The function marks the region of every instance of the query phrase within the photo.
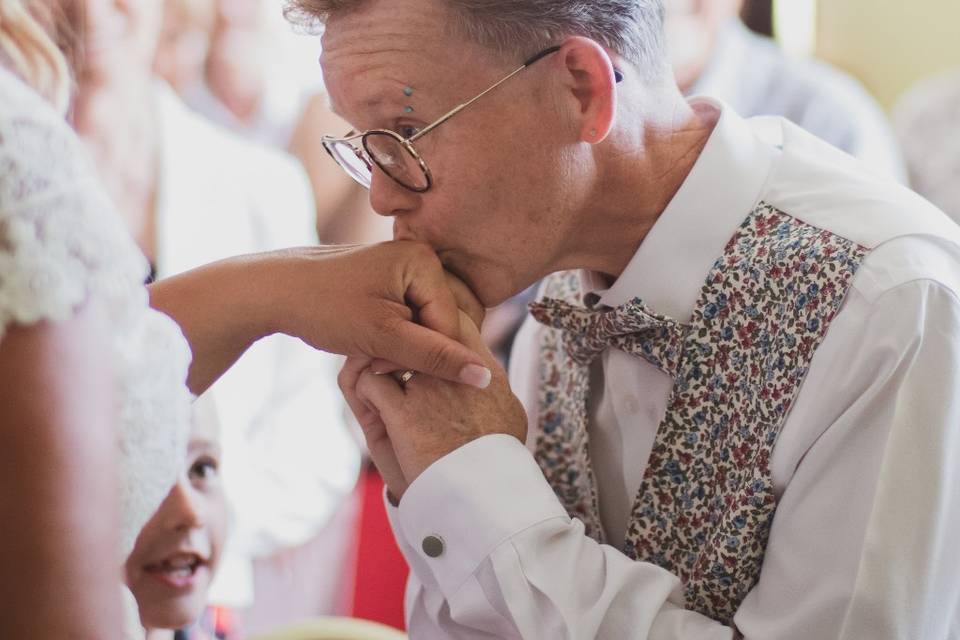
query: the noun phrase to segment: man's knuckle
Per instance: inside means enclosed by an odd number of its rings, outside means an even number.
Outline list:
[[[344,367],[339,373],[337,377],[337,382],[339,387],[342,392],[352,392],[355,386],[353,386],[355,377],[351,371],[349,371],[348,367]]]

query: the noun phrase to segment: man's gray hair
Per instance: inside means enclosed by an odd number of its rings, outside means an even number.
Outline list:
[[[522,57],[557,43],[567,36],[578,35],[590,38],[633,63],[645,77],[659,77],[667,68],[664,39],[664,12],[662,0],[442,0],[459,15],[459,30],[470,39],[499,51]],[[355,9],[369,0],[287,0],[286,15],[292,21],[307,27],[324,23],[331,15]]]

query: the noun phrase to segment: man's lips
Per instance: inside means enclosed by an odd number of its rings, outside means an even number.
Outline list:
[[[193,587],[199,577],[208,570],[208,561],[196,553],[190,552],[173,554],[159,562],[148,564],[143,567],[145,573],[160,583],[177,590],[188,590]]]

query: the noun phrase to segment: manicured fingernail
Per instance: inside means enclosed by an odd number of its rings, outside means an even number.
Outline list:
[[[485,389],[490,385],[492,378],[492,374],[489,369],[476,364],[471,364],[464,367],[460,373],[460,380],[464,383],[475,387],[479,389]]]

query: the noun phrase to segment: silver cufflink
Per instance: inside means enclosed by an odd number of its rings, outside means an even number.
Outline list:
[[[436,535],[429,535],[424,538],[422,542],[422,548],[425,555],[431,558],[438,558],[444,553],[444,542],[442,538]]]

